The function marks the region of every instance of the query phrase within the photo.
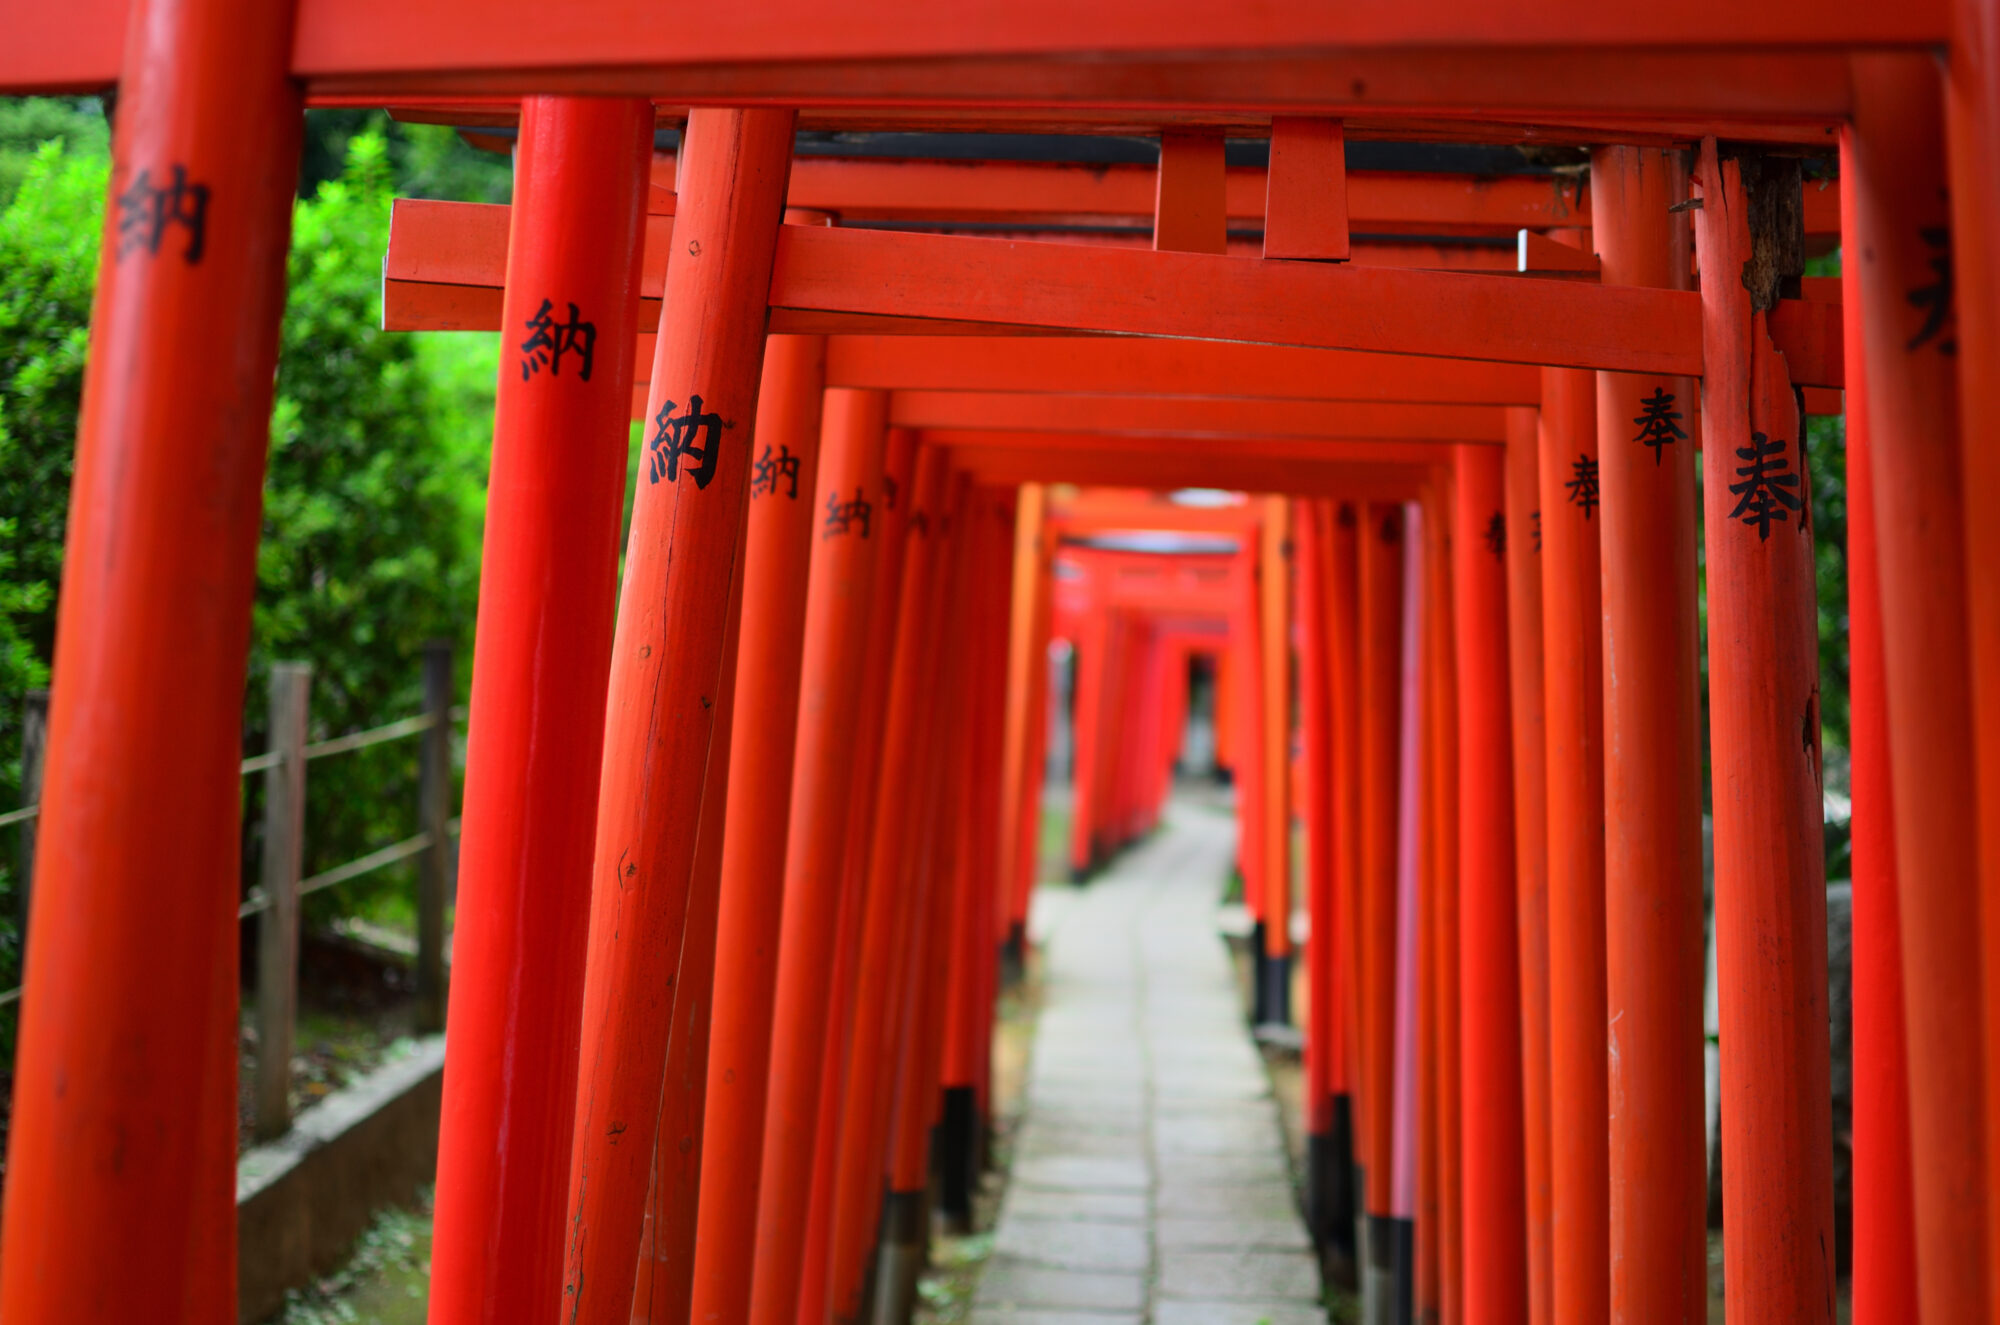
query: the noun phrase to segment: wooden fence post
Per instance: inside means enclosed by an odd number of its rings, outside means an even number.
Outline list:
[[[49,708],[49,690],[30,690],[24,697],[22,720],[22,769],[19,801],[23,807],[36,806],[40,803],[46,749]],[[38,815],[22,820],[17,845],[17,866],[15,876],[17,907],[17,932],[21,951],[25,953],[36,841],[39,819]]]
[[[423,646],[422,680],[424,709],[433,721],[423,734],[420,770],[420,830],[430,835],[430,845],[419,857],[416,904],[418,929],[416,1030],[420,1033],[442,1032],[445,1022],[444,917],[449,884],[451,796],[451,711],[454,688],[451,642],[433,639]]]
[[[281,1136],[290,1126],[289,1086],[296,1025],[299,904],[305,789],[305,757],[312,669],[308,662],[277,662],[272,665],[269,687],[270,752],[278,758],[265,771],[264,833],[259,885],[267,904],[259,918],[257,999],[258,1041],[255,1087],[255,1133],[260,1140]]]

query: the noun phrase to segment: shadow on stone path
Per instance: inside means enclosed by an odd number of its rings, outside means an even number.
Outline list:
[[[995,1252],[974,1299],[973,1325],[1325,1325],[1318,1271],[1295,1203],[1270,1083],[1243,1020],[1225,948],[1215,932],[1215,909],[1233,858],[1232,821],[1190,804],[1175,804],[1162,831],[1081,892],[1064,895],[1044,944],[1045,1005],[1039,1020],[1010,1183],[996,1231]]]

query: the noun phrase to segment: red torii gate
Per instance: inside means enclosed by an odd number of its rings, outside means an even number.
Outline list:
[[[1623,15],[1560,2],[1521,16],[1426,4],[1387,14],[1144,12],[952,14],[885,0],[856,17],[780,2],[676,16],[603,0],[548,29],[527,6],[312,1],[284,8],[147,0],[128,37],[123,5],[104,0],[56,12],[9,7],[0,86],[121,89],[114,189],[202,186],[198,211],[176,205],[142,250],[108,228],[72,518],[38,894],[47,899],[29,962],[0,1305],[24,1318],[120,1319],[163,1299],[204,1320],[228,1309],[230,1232],[216,1027],[224,1021],[234,733],[297,110],[302,98],[626,92],[712,105],[812,106],[811,124],[1171,128],[1160,190],[1178,169],[1179,135],[1305,113],[1362,132],[1631,143],[1598,149],[1590,208],[1603,285],[1164,253],[779,226],[795,118],[790,110],[690,111],[648,417],[686,413],[671,458],[685,467],[641,489],[617,646],[587,619],[559,633],[612,662],[599,885],[646,895],[630,931],[594,920],[572,1231],[572,1311],[611,1320],[629,1265],[652,1147],[594,1120],[650,1117],[665,1052],[666,1010],[634,1000],[690,889],[715,715],[748,459],[705,421],[748,423],[769,329],[818,332],[945,324],[1260,341],[1598,370],[1604,652],[1619,663],[1604,689],[1608,999],[1631,1036],[1612,1069],[1609,1299],[1620,1314],[1669,1310],[1701,1271],[1686,1157],[1690,903],[1697,812],[1691,459],[1686,447],[1633,450],[1622,419],[1691,422],[1683,375],[1704,376],[1703,433],[1714,456],[1798,434],[1782,384],[1835,385],[1865,361],[1868,481],[1875,488],[1882,591],[1883,689],[1857,698],[1857,731],[1899,732],[1872,757],[1898,781],[1897,895],[1879,854],[1865,868],[1901,907],[1920,1293],[1932,1319],[1988,1318],[1988,1060],[1982,1040],[1981,907],[1955,880],[1994,877],[1992,779],[1975,779],[1975,753],[2000,747],[2000,707],[1984,699],[2000,629],[1990,533],[1962,511],[2000,484],[1999,463],[1957,446],[1995,413],[1989,373],[1957,372],[1918,292],[1940,300],[1929,234],[1994,234],[1995,28],[1985,8],[1772,5],[1744,15],[1707,1]],[[1726,1073],[1732,1306],[1782,1317],[1820,1309],[1826,1267],[1803,1230],[1822,1227],[1810,997],[1818,772],[1810,702],[1809,556],[1712,506],[1708,518],[1717,785],[1747,791],[1716,810],[1726,1027]],[[1839,310],[1716,281],[1689,295],[1677,162],[1657,148],[1711,135],[1761,143],[1830,145],[1846,122],[1848,296]],[[529,101],[521,171],[524,201],[546,188],[551,241],[513,246],[514,275],[598,288],[620,347],[640,323],[645,159],[654,107]],[[1505,657],[1472,519],[1503,504],[1497,449],[1459,447],[1450,510],[1458,656]],[[1505,687],[1459,667],[1461,829],[1489,848],[1504,824]],[[1698,168],[1705,269],[1727,270],[1754,253],[1735,164],[1708,149]],[[554,553],[550,498],[527,495],[532,563],[486,583],[513,593],[546,564],[564,592],[528,594],[524,633],[550,630],[549,603],[591,599],[591,567]],[[1993,273],[1984,243],[1959,249],[1958,357],[1993,362]],[[166,1211],[184,1236],[134,1248],[121,1282],[89,1275],[96,1238]],[[600,685],[571,657],[473,707],[482,732],[529,687]],[[502,441],[539,464],[539,408],[508,387]],[[1466,916],[1501,925],[1492,873],[1465,880]],[[1466,1293],[1514,1295],[1481,1275],[1507,1261],[1468,1243]],[[1743,934],[1789,936],[1800,958],[1763,971]],[[624,721],[641,693],[684,706],[659,728]],[[1466,1200],[1493,1200],[1495,1178],[1467,1148]],[[622,347],[606,366],[620,431],[629,406]],[[500,759],[513,801],[550,772]],[[54,1166],[68,1152],[117,1158],[80,1179]],[[1492,1082],[1468,1056],[1466,1126]],[[1770,739],[1802,713],[1804,751]],[[1909,51],[1950,48],[1946,78]],[[1466,1236],[1494,1230],[1469,1204]],[[1555,1300],[1568,1281],[1556,1233]],[[1185,216],[1163,206],[1155,241]]]

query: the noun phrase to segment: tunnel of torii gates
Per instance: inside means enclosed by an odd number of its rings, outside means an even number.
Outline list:
[[[723,6],[509,0],[0,0],[0,90],[117,93],[113,161],[70,516],[0,1249],[0,1316],[11,1322],[225,1321],[233,1314],[239,723],[301,107],[379,106],[512,141],[514,209],[402,202],[385,257],[387,324],[504,333],[472,692],[430,1311],[432,1321],[843,1321],[900,1291],[916,1248],[933,1121],[947,1209],[965,1214],[1001,944],[1019,936],[1037,818],[1044,648],[1059,615],[1079,647],[1082,859],[1141,829],[1159,805],[1174,652],[1219,648],[1266,969],[1289,956],[1290,691],[1299,696],[1315,1231],[1373,1274],[1403,1258],[1418,1314],[1450,1321],[1687,1322],[1704,1314],[1702,718],[1712,776],[1727,1308],[1733,1321],[1831,1320],[1834,1276],[1814,563],[1801,414],[1847,411],[1855,906],[1854,1320],[1994,1321],[2000,1114],[2000,777],[2000,622],[2000,494],[2000,405],[2000,17],[1993,0],[1366,5],[742,0]],[[1361,169],[1390,144],[1531,145],[1560,163],[1529,178]],[[1158,138],[1157,167],[1010,160],[998,135]],[[1138,528],[1227,536],[1236,550],[1154,564],[1157,589],[1102,535]],[[800,136],[913,144],[902,160],[795,157]],[[1198,486],[1253,495],[1207,513],[1130,494]],[[633,418],[645,436],[629,540],[617,546]],[[1051,571],[1067,539],[1095,595],[1073,601]],[[1706,559],[1707,706],[1700,706],[1697,557]],[[1805,256],[1841,246],[1839,282],[1801,279]],[[1224,137],[1268,145],[1256,167],[1230,167]]]

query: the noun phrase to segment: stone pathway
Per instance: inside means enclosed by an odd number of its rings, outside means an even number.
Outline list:
[[[1233,855],[1233,822],[1215,811],[1181,803],[1158,835],[1081,892],[1062,894],[1044,945],[1046,985],[1009,1189],[998,1223],[995,1250],[974,1300],[973,1325],[1322,1325],[1318,1271],[1293,1197],[1275,1099],[1245,1025],[1226,952],[1215,931],[1215,907]]]

